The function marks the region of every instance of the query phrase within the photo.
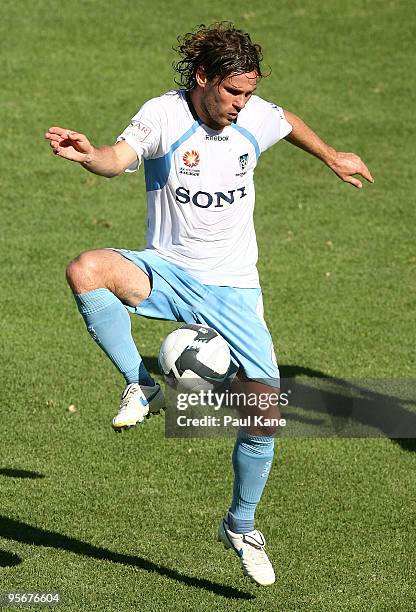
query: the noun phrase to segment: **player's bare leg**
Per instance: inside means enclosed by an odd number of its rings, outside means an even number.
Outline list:
[[[254,527],[254,513],[263,491],[272,464],[275,434],[280,413],[277,403],[279,389],[239,376],[234,382],[232,391],[246,397],[253,397],[252,393],[263,401],[257,401],[256,406],[239,404],[240,417],[250,417],[250,426],[240,431],[233,451],[233,463],[235,475],[232,505],[219,525],[218,538],[226,548],[234,551],[239,558],[244,573],[259,585],[265,586],[275,583],[275,573],[265,551],[266,542],[262,533]],[[263,417],[256,424],[255,416]],[[270,403],[266,400],[270,397]]]
[[[135,307],[150,295],[151,285],[148,276],[140,268],[117,252],[110,249],[98,249],[85,252],[81,254],[69,264],[66,271],[68,283],[74,294],[82,294],[100,288],[106,288],[119,298],[122,303]]]
[[[115,431],[121,431],[142,422],[144,418],[160,412],[164,407],[164,398],[160,387],[151,377],[145,368],[132,337],[130,318],[125,306],[137,307],[152,292],[149,278],[141,269],[118,253],[110,249],[99,249],[84,252],[67,266],[67,279],[90,334],[109,357],[125,378],[127,385],[122,395],[119,411],[112,421],[112,426]]]
[[[277,433],[278,423],[281,416],[278,401],[280,389],[261,382],[247,379],[240,372],[233,384],[232,391],[248,397],[255,395],[259,398],[255,405],[239,405],[240,418],[246,418],[250,416],[250,425],[244,430],[249,434],[255,436],[273,436]],[[271,401],[266,401],[269,396]]]

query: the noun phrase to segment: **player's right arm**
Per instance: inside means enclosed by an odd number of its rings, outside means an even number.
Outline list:
[[[110,178],[121,174],[137,160],[137,155],[134,149],[125,141],[119,141],[115,145],[96,147],[91,143],[85,135],[64,128],[56,127],[51,127],[44,136],[49,141],[54,154],[68,160],[80,163],[84,168],[93,173]]]

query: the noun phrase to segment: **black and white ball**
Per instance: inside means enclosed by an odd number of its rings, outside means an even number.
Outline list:
[[[187,324],[171,332],[162,343],[159,356],[159,367],[169,385],[183,392],[193,392],[213,390],[224,384],[230,371],[231,361],[229,346],[219,333],[208,326],[196,324]]]

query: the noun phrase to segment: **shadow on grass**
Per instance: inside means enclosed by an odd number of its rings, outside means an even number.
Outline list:
[[[158,358],[153,356],[144,356],[142,358],[146,368],[151,375],[161,375],[158,364]]]
[[[401,446],[404,451],[416,452],[416,414],[414,410],[416,403],[416,398],[406,399],[397,395],[400,386],[410,382],[414,393],[414,381],[387,380],[379,379],[380,391],[367,388],[365,379],[349,380],[329,376],[322,372],[294,365],[285,365],[280,367],[282,381],[289,383],[292,379],[300,396],[304,401],[303,408],[311,410],[315,415],[320,412],[329,415],[333,420],[333,437],[362,437],[384,437]],[[296,415],[289,416],[300,422],[311,423],[319,427],[319,419],[314,421],[304,416]],[[307,379],[324,379],[322,385],[308,385]],[[379,432],[367,433],[364,427],[368,426]],[[345,434],[350,424],[356,424],[351,427],[352,435]],[[407,405],[413,408],[413,411],[406,408]],[[297,376],[306,377],[297,380]],[[328,383],[331,389],[324,387]],[[361,433],[360,425],[364,426]]]
[[[399,438],[397,439],[392,439],[392,441],[398,444],[404,450],[410,452],[416,452],[416,439],[414,438]]]
[[[19,565],[22,561],[22,559],[17,555],[13,553],[7,552],[9,551],[0,550],[0,567],[9,567]]]
[[[87,557],[139,568],[148,572],[154,572],[169,579],[179,582],[187,586],[206,590],[218,595],[231,599],[249,600],[256,598],[252,594],[205,579],[192,577],[152,562],[141,557],[114,552],[105,548],[95,546],[62,534],[37,528],[30,525],[4,516],[0,516],[0,537],[22,543],[64,550]]]
[[[0,476],[5,476],[14,478],[33,479],[38,479],[45,478],[45,475],[32,471],[24,470],[9,468],[0,468]]]

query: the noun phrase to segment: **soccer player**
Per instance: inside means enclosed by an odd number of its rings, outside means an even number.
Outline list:
[[[262,296],[256,267],[257,249],[253,218],[255,196],[253,174],[260,154],[283,138],[321,160],[342,180],[360,189],[362,185],[358,175],[373,183],[371,173],[357,155],[338,151],[325,143],[296,115],[253,94],[261,77],[261,47],[251,42],[250,35],[223,21],[186,34],[179,41],[180,61],[175,65],[182,88],[146,101],[113,145],[97,147],[83,134],[62,127],[51,127],[45,135],[57,156],[79,163],[88,171],[108,178],[136,170],[143,161],[147,196],[147,245],[142,251],[105,248],[82,253],[67,267],[67,278],[88,331],[125,378],[126,384],[118,414],[113,418],[112,426],[117,432],[140,423],[150,413],[157,413],[165,406],[162,390],[147,371],[132,337],[129,312],[146,317],[206,324],[216,329],[227,341],[240,372],[237,382],[248,393],[270,392],[279,386],[279,372],[270,335],[263,318]],[[275,582],[275,573],[265,551],[265,538],[254,526],[254,514],[267,480],[273,458],[275,429],[261,426],[239,431],[233,452],[234,486],[231,506],[219,526],[218,539],[237,554],[245,574],[262,586]],[[269,407],[267,416],[278,416],[277,407]]]

